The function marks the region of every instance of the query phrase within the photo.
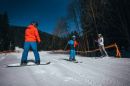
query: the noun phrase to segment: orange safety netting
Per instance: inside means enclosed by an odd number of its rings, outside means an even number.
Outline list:
[[[115,48],[116,50],[116,57],[121,57],[121,54],[118,47],[116,43],[112,44],[107,46],[105,46],[105,49],[111,48]],[[99,49],[93,49],[95,50],[85,51],[88,52],[95,52],[101,50]],[[80,52],[79,50],[78,52]]]

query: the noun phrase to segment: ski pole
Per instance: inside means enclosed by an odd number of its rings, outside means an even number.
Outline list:
[[[68,43],[67,43],[64,49],[64,51],[65,51],[68,45]]]

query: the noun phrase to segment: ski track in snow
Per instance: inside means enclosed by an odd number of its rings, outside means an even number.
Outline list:
[[[50,54],[51,51],[42,51],[38,54],[40,54],[41,61],[44,62],[50,61],[52,63],[48,65],[31,66],[11,68],[2,68],[4,67],[0,65],[0,76],[1,74],[0,82],[0,86],[43,86],[130,86],[130,59],[126,58],[119,58],[119,59],[111,57],[107,58],[103,58],[96,59],[88,57],[76,56],[76,58],[79,62],[80,61],[84,63],[75,63],[64,60],[69,58],[69,55],[65,54]],[[7,61],[13,57],[9,57],[9,54],[6,56],[0,57],[0,62],[6,61],[4,62],[6,63],[12,63]],[[14,55],[17,57],[16,60],[20,60],[21,58],[22,52],[20,53],[11,53],[10,55]],[[29,52],[28,57],[28,61],[29,59],[33,60],[35,59],[33,53],[34,52]],[[15,81],[12,81],[12,79],[15,79]]]
[[[1,61],[6,58],[4,57],[0,57],[0,61]]]

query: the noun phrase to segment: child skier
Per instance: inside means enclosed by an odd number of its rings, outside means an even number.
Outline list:
[[[70,55],[69,60],[72,61],[76,61],[75,56],[75,49],[78,44],[78,42],[76,40],[76,36],[72,36],[72,39],[68,41],[68,43],[70,47]]]
[[[25,33],[25,37],[24,50],[22,55],[21,64],[22,65],[26,65],[27,63],[27,58],[30,47],[31,47],[35,56],[35,62],[36,64],[40,64],[40,59],[39,54],[37,50],[37,45],[36,41],[38,41],[40,43],[41,42],[37,28],[37,24],[38,26],[37,22],[33,22],[26,28]]]

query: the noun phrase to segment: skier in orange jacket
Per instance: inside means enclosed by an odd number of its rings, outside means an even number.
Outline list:
[[[40,42],[41,41],[39,35],[37,28],[35,24],[36,23],[31,23],[27,28],[25,32],[25,42],[36,42],[36,41]]]
[[[24,50],[22,55],[21,64],[22,65],[26,65],[27,63],[27,58],[30,47],[31,47],[35,56],[35,62],[36,64],[40,64],[40,59],[39,54],[37,48],[37,43],[35,42],[41,42],[41,40],[39,36],[39,34],[37,28],[38,25],[37,22],[33,22],[26,28],[25,33],[25,37]]]

